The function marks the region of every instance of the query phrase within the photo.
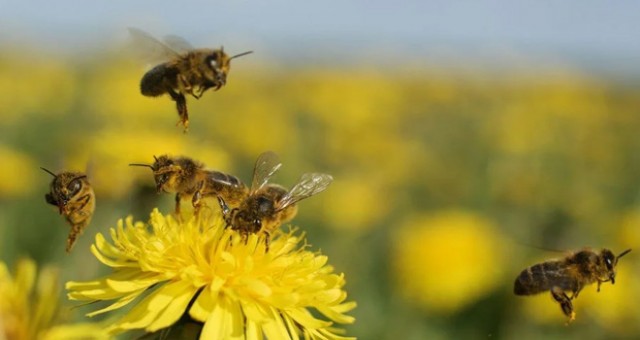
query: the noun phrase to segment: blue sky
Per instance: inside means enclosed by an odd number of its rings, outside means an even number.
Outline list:
[[[273,53],[296,54],[296,50],[331,47],[347,52],[373,48],[397,50],[399,54],[432,55],[434,51],[456,51],[490,53],[557,55],[601,63],[635,63],[640,55],[640,1],[510,1],[405,1],[400,5],[390,1],[230,1],[79,1],[67,0],[45,1],[0,1],[0,43],[31,43],[53,49],[91,49],[126,37],[126,26],[135,26],[157,35],[176,34],[190,39],[196,47],[220,42],[239,50],[245,50],[247,45],[256,45]]]

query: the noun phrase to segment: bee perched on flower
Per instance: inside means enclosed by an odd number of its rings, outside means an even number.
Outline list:
[[[118,309],[130,303],[136,305],[106,329],[112,335],[134,330],[152,333],[160,331],[169,332],[187,317],[201,324],[199,339],[288,339],[292,338],[327,339],[347,339],[339,335],[341,331],[333,327],[333,323],[348,324],[354,322],[354,317],[345,314],[356,306],[355,302],[347,302],[344,275],[333,273],[333,268],[327,264],[327,257],[307,249],[304,235],[295,230],[285,231],[279,229],[274,232],[268,253],[258,234],[250,234],[245,238],[236,231],[226,227],[222,214],[219,210],[202,210],[197,216],[179,221],[154,209],[148,224],[133,221],[131,217],[119,221],[117,228],[111,230],[112,242],[107,241],[102,234],[96,234],[96,243],[90,248],[99,261],[114,269],[111,274],[93,281],[67,283],[68,297],[72,300],[92,302],[114,300],[112,304],[86,315],[92,316]]]

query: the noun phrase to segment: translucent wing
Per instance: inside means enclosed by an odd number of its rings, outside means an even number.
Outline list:
[[[263,187],[273,175],[282,165],[277,154],[271,151],[268,151],[261,154],[256,161],[254,168],[253,179],[251,189],[252,193]]]
[[[144,60],[150,63],[154,63],[154,64],[166,61],[179,56],[180,53],[142,30],[130,27],[128,28],[131,38],[131,43],[135,52]]]
[[[207,180],[215,182],[220,183],[226,186],[237,187],[243,187],[244,185],[237,177],[217,171],[207,171]]]
[[[281,210],[304,199],[317,194],[325,190],[334,179],[331,175],[319,173],[307,173],[302,175],[299,181],[277,204],[276,209]]]
[[[164,37],[163,42],[169,47],[173,50],[180,53],[184,53],[194,49],[194,47],[185,39],[179,36],[173,35],[168,35]]]

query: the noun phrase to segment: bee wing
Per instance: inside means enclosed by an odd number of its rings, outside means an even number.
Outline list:
[[[175,51],[180,53],[184,53],[194,49],[194,47],[185,39],[179,36],[173,35],[168,35],[164,37],[163,42],[169,47]]]
[[[180,53],[164,43],[158,40],[149,34],[139,29],[130,27],[128,28],[131,38],[131,43],[135,51],[140,55],[142,59],[150,63],[158,63],[166,61],[179,56]]]
[[[334,179],[331,175],[320,173],[307,173],[302,175],[297,184],[280,200],[278,202],[276,206],[276,210],[281,210],[304,199],[317,194],[325,190]]]
[[[251,190],[252,193],[263,187],[273,175],[282,165],[277,154],[271,151],[268,151],[261,154],[256,161],[254,168]]]
[[[209,171],[207,174],[207,178],[212,181],[214,182],[221,183],[226,186],[237,187],[241,187],[245,185],[239,181],[241,180],[233,176],[216,171]]]

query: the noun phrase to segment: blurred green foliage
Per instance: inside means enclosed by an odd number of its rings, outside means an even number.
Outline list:
[[[168,97],[146,98],[139,94],[138,83],[144,71],[136,62],[116,56],[71,60],[30,53],[0,55],[0,260],[11,263],[23,254],[60,267],[63,281],[94,279],[102,269],[88,251],[94,235],[116,225],[116,220],[131,214],[144,220],[156,205],[165,213],[172,209],[173,197],[155,195],[150,171],[126,166],[130,163],[152,162],[154,154],[182,154],[201,160],[211,168],[232,173],[250,183],[253,161],[263,150],[276,150],[285,164],[273,181],[291,187],[303,172],[319,171],[333,174],[335,181],[328,191],[303,202],[294,223],[306,231],[313,247],[326,253],[339,272],[345,272],[350,300],[357,300],[356,321],[347,332],[364,339],[502,338],[631,337],[640,337],[640,314],[635,303],[640,297],[640,268],[633,252],[621,262],[616,286],[604,285],[600,293],[588,286],[576,301],[577,320],[567,328],[559,308],[547,294],[526,299],[512,295],[513,280],[522,269],[538,261],[561,256],[529,245],[570,251],[586,246],[611,248],[615,253],[627,248],[640,249],[640,217],[637,175],[640,171],[640,83],[622,83],[563,68],[540,71],[522,69],[490,70],[407,66],[392,70],[374,65],[288,68],[277,64],[261,64],[259,53],[234,62],[226,88],[205,94],[201,100],[188,99],[191,119],[190,133],[182,134],[174,104]],[[98,204],[93,221],[70,255],[63,253],[68,226],[43,199],[51,178],[36,167],[41,166],[54,170],[87,170],[95,188]]]

